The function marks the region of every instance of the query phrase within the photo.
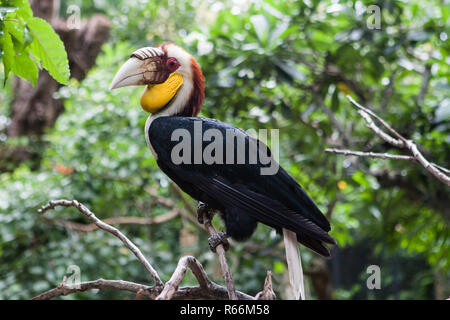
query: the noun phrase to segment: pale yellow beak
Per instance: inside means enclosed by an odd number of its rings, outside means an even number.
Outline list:
[[[148,47],[137,50],[133,53],[131,57],[119,70],[115,76],[110,86],[110,90],[126,86],[149,85],[162,83],[167,80],[170,74],[165,65],[163,58],[164,54],[161,49]]]
[[[170,73],[164,62],[163,53],[159,48],[142,48],[133,53],[131,57],[119,70],[115,76],[110,86],[110,90],[123,87],[130,86],[147,85],[141,100],[141,105],[144,110],[151,113],[155,113],[167,106],[176,94],[183,84],[183,78],[181,74],[175,72]]]
[[[121,67],[115,76],[110,86],[110,90],[126,86],[141,85],[144,79],[143,75],[145,71],[143,68],[143,62],[135,58],[131,58]]]

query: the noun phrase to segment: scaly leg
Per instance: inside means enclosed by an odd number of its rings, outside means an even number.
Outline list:
[[[208,238],[209,245],[212,252],[216,252],[216,247],[221,244],[222,244],[226,252],[229,248],[229,243],[227,239],[227,236],[225,232],[220,232],[213,235]],[[214,214],[214,210],[210,208],[207,204],[199,201],[197,209],[197,219],[200,224],[205,224],[205,215],[211,224]]]
[[[205,203],[199,201],[198,203],[197,210],[197,219],[200,224],[204,224],[204,215],[206,214],[209,219],[211,220],[213,215],[213,212],[211,208]]]

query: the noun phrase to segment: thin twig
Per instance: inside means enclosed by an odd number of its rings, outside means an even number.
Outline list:
[[[144,266],[148,270],[155,282],[155,287],[162,287],[164,285],[156,271],[148,261],[137,246],[132,242],[122,233],[116,228],[112,226],[105,223],[99,219],[86,207],[82,204],[75,200],[70,201],[68,200],[53,200],[37,211],[42,214],[49,210],[55,209],[57,206],[70,207],[74,207],[78,209],[78,211],[87,217],[92,221],[100,228],[114,235],[120,239],[135,255],[138,259]]]
[[[347,95],[347,99],[355,106],[359,109],[363,111],[371,116],[381,123],[386,129],[398,139],[401,141],[406,142],[406,138],[402,136],[395,130],[383,119],[377,115],[372,111],[371,110],[364,107],[354,100],[351,96]]]
[[[175,202],[170,199],[160,195],[156,189],[148,187],[144,187],[144,190],[148,193],[160,204],[168,208],[172,208],[176,207],[176,206]]]
[[[438,169],[445,173],[450,174],[450,170],[444,167],[440,166],[435,163],[432,163],[432,165],[436,167]]]
[[[170,188],[176,195],[184,204],[185,208],[183,210],[183,216],[191,222],[197,227],[203,230],[203,226],[199,223],[197,217],[196,219],[197,213],[197,209],[193,204],[191,200],[192,199],[187,198],[185,194],[175,183],[171,183]]]
[[[222,274],[225,281],[228,292],[229,298],[231,300],[237,300],[237,297],[233,279],[232,274],[229,267],[226,258],[224,245],[220,244],[216,247],[216,252],[218,256],[220,267],[221,265]],[[204,220],[204,225],[210,236],[216,235],[217,233],[215,229],[212,225],[212,223],[206,212],[205,212],[203,220]]]
[[[196,224],[196,226],[203,229],[203,227],[183,208],[178,207],[175,202],[158,194],[157,190],[146,186],[144,189],[155,198],[156,202],[172,210],[161,216],[147,218],[141,217],[116,217],[104,219],[103,222],[112,225],[132,224],[139,225],[154,225],[167,222],[179,216],[184,217]],[[43,221],[64,227],[69,230],[73,230],[79,232],[91,232],[98,229],[97,225],[93,224],[85,224],[69,221],[62,219],[52,219],[43,217]]]
[[[359,114],[364,118],[367,123],[367,126],[378,136],[385,141],[396,147],[400,148],[407,149],[411,155],[409,156],[374,153],[345,150],[329,149],[325,150],[328,152],[337,153],[347,155],[353,155],[363,157],[372,157],[388,159],[413,161],[423,166],[425,169],[439,180],[448,186],[450,186],[450,176],[448,176],[449,170],[445,168],[428,161],[419,150],[416,144],[411,140],[405,138],[394,129],[383,119],[369,109],[364,107],[355,101],[351,96],[347,96],[350,102],[359,109]],[[383,125],[393,137],[386,133],[376,126],[372,118],[373,118]]]
[[[331,148],[333,149],[326,149],[325,152],[331,153],[340,154],[348,156],[369,157],[374,158],[388,159],[397,160],[404,160],[409,161],[416,162],[416,160],[413,156],[396,155],[385,153],[363,152],[358,151],[346,150],[337,149]]]
[[[372,119],[369,114],[362,110],[358,110],[358,112],[363,118],[367,123],[367,127],[371,129],[377,135],[385,141],[390,144],[394,146],[399,148],[403,148],[405,145],[403,141],[398,139],[396,139],[387,134],[383,131],[376,125]]]
[[[381,153],[365,152],[348,150],[344,149],[329,148],[324,150],[325,152],[345,155],[347,156],[351,156],[366,157],[386,159],[399,160],[404,160],[419,163],[417,159],[413,156],[399,155],[395,155],[387,153]],[[445,173],[450,174],[450,170],[438,165],[434,163],[429,163],[434,167],[439,170]]]
[[[181,214],[180,210],[174,209],[163,215],[155,217],[146,218],[140,217],[116,217],[110,218],[103,220],[103,222],[112,225],[132,224],[135,225],[154,225],[164,223],[177,217]],[[76,231],[81,232],[91,232],[97,230],[98,226],[94,223],[90,224],[85,224],[69,221],[62,219],[52,219],[43,217],[44,221],[50,223],[63,227],[67,229]]]

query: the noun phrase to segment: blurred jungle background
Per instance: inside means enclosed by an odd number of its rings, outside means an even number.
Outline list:
[[[77,199],[103,219],[127,217],[160,218],[146,224],[122,224],[116,226],[137,244],[166,282],[182,255],[190,254],[199,259],[214,282],[223,283],[216,256],[209,251],[206,231],[195,223],[195,202],[179,191],[158,168],[145,142],[143,130],[147,115],[138,104],[143,88],[131,88],[110,92],[108,88],[116,71],[135,49],[171,41],[183,47],[197,59],[206,77],[206,100],[200,116],[214,118],[244,129],[280,129],[280,163],[307,191],[331,221],[332,233],[339,245],[332,250],[333,259],[325,260],[301,247],[308,295],[313,299],[446,299],[450,294],[450,189],[420,166],[410,162],[341,156],[324,152],[326,148],[350,148],[364,151],[401,153],[374,135],[346,98],[348,93],[362,104],[374,110],[402,134],[416,142],[429,160],[448,168],[450,164],[450,2],[446,0],[411,1],[291,0],[248,0],[244,1],[188,0],[129,1],[119,0],[30,1],[34,14],[47,20],[63,40],[69,58],[71,77],[66,86],[59,85],[43,70],[34,86],[12,75],[5,81],[5,68],[0,68],[0,299],[28,299],[59,284],[72,265],[79,266],[82,281],[99,279],[119,279],[150,284],[151,280],[140,263],[118,239],[103,231],[87,226],[90,222],[73,209],[56,210],[39,216],[36,209],[53,199]],[[267,270],[273,270],[276,297],[285,299],[288,280],[282,239],[266,226],[260,225],[249,242],[233,243],[227,254],[237,289],[253,295],[261,290]],[[69,295],[63,299],[135,299],[134,294],[114,291],[91,291]],[[369,265],[378,265],[381,271],[381,289],[369,290],[366,283]],[[379,19],[369,9],[372,4],[381,9]],[[182,285],[195,285],[195,279],[190,275]],[[217,217],[214,222],[218,230],[224,228]]]

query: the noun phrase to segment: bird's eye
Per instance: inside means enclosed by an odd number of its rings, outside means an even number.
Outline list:
[[[174,72],[176,70],[180,67],[180,65],[176,58],[168,58],[166,65],[170,72]]]

